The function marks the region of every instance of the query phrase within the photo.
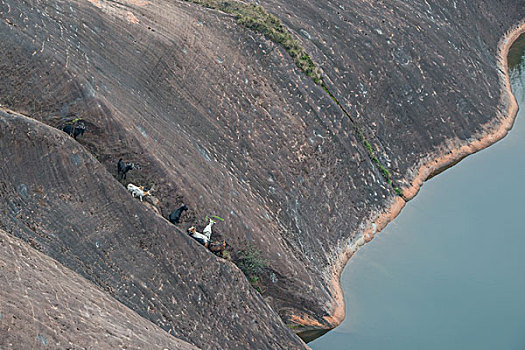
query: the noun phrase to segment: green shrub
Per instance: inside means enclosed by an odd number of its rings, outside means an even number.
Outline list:
[[[238,257],[235,262],[236,264],[241,270],[245,275],[252,285],[256,283],[260,280],[259,276],[267,267],[267,260],[261,257],[261,251],[251,244],[249,244],[243,249],[239,250]]]

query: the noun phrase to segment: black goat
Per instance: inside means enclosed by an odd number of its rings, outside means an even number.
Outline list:
[[[182,206],[172,212],[169,216],[169,221],[174,224],[179,223],[180,223],[180,217],[183,212],[184,211],[188,210],[188,208],[184,203]]]
[[[68,124],[64,126],[62,130],[75,139],[80,135],[83,135],[84,131],[85,133],[86,128],[84,123],[81,123],[77,125]]]
[[[117,180],[126,179],[126,175],[128,171],[138,168],[132,163],[128,163],[130,162],[124,163],[122,159],[121,157],[118,162],[117,171],[118,169],[117,176]]]

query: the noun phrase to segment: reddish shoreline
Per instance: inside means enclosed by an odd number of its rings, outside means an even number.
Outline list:
[[[360,237],[350,244],[346,244],[330,272],[331,276],[332,290],[335,296],[331,314],[323,318],[335,329],[345,318],[345,305],[343,293],[340,283],[341,274],[348,261],[359,248],[373,239],[375,234],[379,232],[400,213],[406,202],[414,197],[427,179],[453,165],[467,156],[490,146],[504,137],[512,127],[517,114],[518,106],[511,89],[507,60],[508,51],[516,39],[525,32],[525,19],[511,28],[498,42],[497,67],[500,71],[500,82],[501,90],[500,105],[504,110],[499,110],[494,120],[484,125],[482,134],[473,143],[458,145],[459,141],[450,141],[447,145],[446,150],[440,154],[429,155],[415,167],[417,176],[413,179],[410,186],[402,189],[404,199],[397,196],[392,198],[392,202],[389,208],[380,212],[372,213],[370,223]]]

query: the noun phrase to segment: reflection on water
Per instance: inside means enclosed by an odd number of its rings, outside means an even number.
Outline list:
[[[510,49],[507,57],[508,61],[509,68],[512,72],[517,70],[520,74],[523,69],[523,54],[525,51],[525,34],[519,37],[513,44]]]
[[[514,68],[511,73],[512,87],[521,108],[513,129],[503,140],[481,152],[470,156],[454,167],[425,183],[417,197],[409,202],[399,217],[392,223],[371,243],[358,252],[350,261],[343,274],[342,283],[347,303],[347,318],[340,327],[309,344],[314,350],[435,349],[488,349],[525,350],[525,230],[523,222],[525,215],[525,58],[520,61],[516,57],[524,58],[525,40],[523,35],[520,42],[510,53],[509,62]]]

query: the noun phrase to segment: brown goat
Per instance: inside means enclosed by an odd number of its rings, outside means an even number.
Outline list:
[[[210,242],[208,247],[211,252],[215,254],[221,253],[225,250],[226,246],[226,242],[224,241],[220,242]]]

